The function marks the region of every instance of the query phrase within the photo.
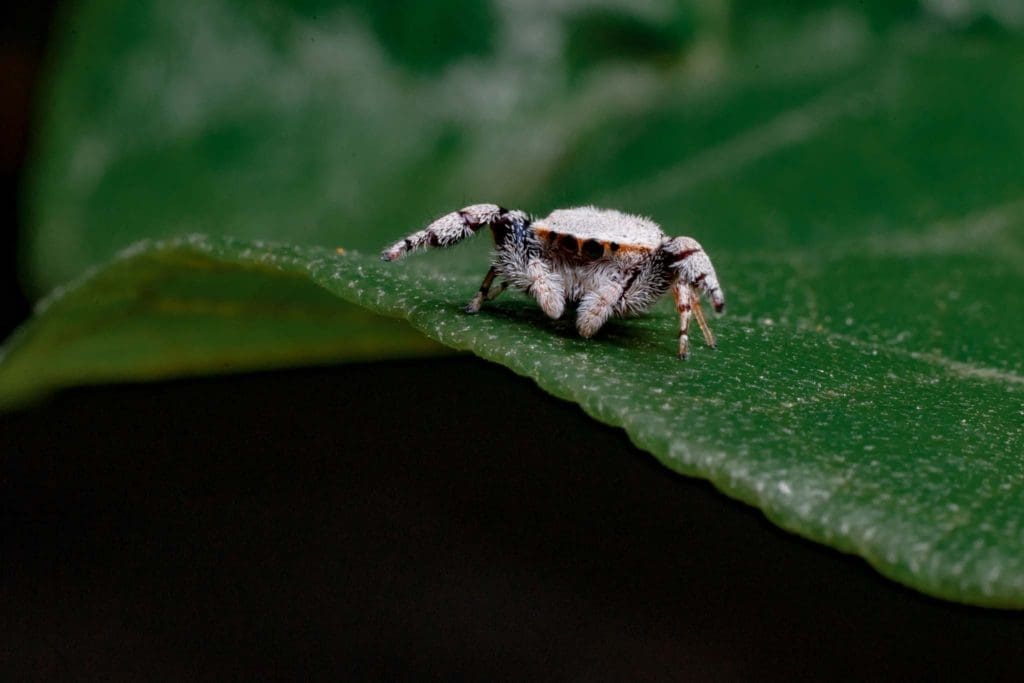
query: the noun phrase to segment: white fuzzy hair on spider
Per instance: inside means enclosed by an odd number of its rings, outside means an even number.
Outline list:
[[[520,210],[509,210],[493,204],[476,204],[445,215],[383,251],[380,258],[391,262],[410,252],[429,247],[450,247],[489,225],[496,246],[492,263],[478,291],[465,307],[466,313],[477,314],[485,301],[493,300],[509,285],[534,297],[546,315],[556,320],[562,316],[568,303],[576,304],[576,328],[581,336],[591,338],[611,316],[635,316],[645,311],[658,299],[671,289],[680,318],[678,356],[684,360],[689,354],[688,330],[691,314],[696,319],[710,348],[716,348],[716,341],[701,309],[700,294],[708,296],[716,311],[723,311],[725,299],[713,265],[699,243],[691,237],[668,237],[654,221],[614,210],[584,207],[557,210],[539,220]]]

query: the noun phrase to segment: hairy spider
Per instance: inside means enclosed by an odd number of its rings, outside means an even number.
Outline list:
[[[720,313],[726,303],[713,266],[700,244],[690,237],[668,237],[654,221],[613,210],[584,207],[557,210],[538,220],[519,210],[509,210],[493,204],[476,204],[448,214],[383,251],[381,260],[394,261],[409,252],[428,247],[449,247],[474,234],[484,226],[490,226],[496,247],[491,266],[476,294],[465,307],[467,313],[477,314],[486,300],[492,300],[509,285],[532,295],[549,318],[560,319],[568,302],[577,303],[576,326],[580,336],[591,338],[611,316],[633,316],[643,312],[671,288],[680,317],[678,356],[684,360],[688,354],[688,329],[691,313],[696,319],[710,348],[716,348],[716,340],[702,312],[699,296],[703,292]],[[502,280],[492,287],[496,276]]]

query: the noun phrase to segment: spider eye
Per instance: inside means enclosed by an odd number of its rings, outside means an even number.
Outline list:
[[[596,240],[592,239],[587,239],[582,246],[582,252],[587,258],[594,259],[600,258],[604,253],[604,246]]]

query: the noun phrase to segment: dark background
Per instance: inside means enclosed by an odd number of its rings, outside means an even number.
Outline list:
[[[729,500],[702,482],[675,476],[629,443],[623,432],[589,420],[577,407],[543,394],[533,383],[473,357],[382,363],[66,391],[35,407],[0,417],[0,673],[56,678],[288,677],[297,674],[400,678],[755,679],[903,677],[1020,679],[1024,624],[1019,614],[964,607],[931,599],[881,578],[863,562],[783,533],[752,509]],[[3,29],[0,140],[3,180],[3,335],[26,317],[30,308],[16,281],[17,186],[31,139],[31,120],[53,9],[52,2],[19,6]]]
[[[18,194],[24,163],[29,150],[33,109],[39,93],[40,74],[56,6],[54,2],[19,3],[4,11],[4,19],[0,24],[0,203],[0,305],[0,338],[6,338],[10,331],[27,316],[30,310],[29,303],[19,284],[16,273],[19,214]]]

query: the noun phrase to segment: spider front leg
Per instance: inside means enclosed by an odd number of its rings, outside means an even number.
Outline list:
[[[698,294],[689,286],[678,282],[673,288],[673,294],[675,299],[677,312],[680,316],[679,342],[678,357],[683,360],[688,359],[689,347],[688,331],[691,314],[696,318],[705,338],[706,343],[713,349],[717,348],[717,343],[713,334],[707,324],[700,303]]]
[[[677,309],[680,315],[679,357],[684,360],[688,355],[688,329],[691,313],[696,318],[708,346],[717,349],[717,342],[706,320],[701,307],[699,297],[701,293],[709,297],[716,311],[722,311],[725,304],[724,293],[719,284],[715,270],[709,258],[699,243],[689,237],[680,237],[671,240],[663,246],[663,255],[667,268],[672,272],[674,281],[672,287]]]
[[[479,312],[482,306],[483,302],[492,300],[502,293],[508,284],[504,281],[499,282],[497,286],[492,287],[493,281],[497,273],[496,269],[493,265],[486,275],[478,291],[470,301],[464,308],[465,313],[475,314]]]
[[[679,340],[678,345],[678,355],[679,359],[684,360],[688,358],[689,347],[688,344],[688,331],[691,309],[688,293],[684,291],[680,292],[680,288],[674,288],[673,292],[676,302],[676,308],[680,316]]]
[[[473,235],[486,225],[507,227],[528,222],[528,216],[520,211],[510,211],[494,204],[479,204],[469,206],[441,217],[433,222],[424,229],[414,233],[384,250],[381,255],[381,259],[387,261],[396,260],[413,251],[429,247],[449,247]]]
[[[584,295],[577,310],[576,326],[580,335],[585,338],[590,338],[600,329],[612,314],[614,306],[621,298],[623,294],[623,285],[615,281],[611,281]]]
[[[692,292],[691,305],[693,315],[700,327],[703,335],[708,346],[713,349],[717,349],[717,341],[707,322],[701,307],[699,296],[696,292]]]
[[[537,301],[541,308],[548,317],[555,320],[560,319],[564,311],[566,300],[566,295],[563,281],[560,275],[552,271],[549,263],[541,257],[535,255],[528,258],[525,270],[525,277],[528,283],[526,290]]]

